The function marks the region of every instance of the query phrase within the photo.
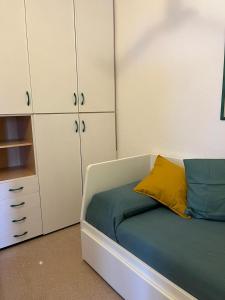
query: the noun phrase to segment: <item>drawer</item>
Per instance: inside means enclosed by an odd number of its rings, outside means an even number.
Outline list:
[[[0,218],[0,248],[1,248],[23,241],[42,234],[42,223],[39,194],[36,194],[28,196],[23,197],[19,200],[26,202],[24,206],[13,208],[0,204],[0,211],[2,206],[3,207]]]
[[[26,195],[22,197],[17,197],[14,199],[5,199],[5,201],[0,202],[0,223],[1,221],[2,220],[13,219],[18,218],[25,214],[29,215],[29,212],[33,209],[31,208],[36,208],[40,210],[40,198],[38,193],[34,194]]]
[[[38,179],[36,175],[35,176],[31,176],[7,181],[0,183],[0,202],[6,199],[15,199],[18,197],[23,196],[29,194],[35,193],[39,191],[39,188]]]

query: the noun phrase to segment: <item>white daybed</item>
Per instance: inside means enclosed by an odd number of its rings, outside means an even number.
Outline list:
[[[153,269],[101,232],[85,221],[86,211],[89,204],[94,194],[104,191],[139,180],[148,174],[150,169],[154,163],[156,155],[144,155],[95,164],[89,166],[87,170],[82,207],[81,218],[82,258],[112,286],[123,298],[131,300],[138,300],[136,299],[147,300],[151,299],[158,300],[172,299],[180,300],[186,300],[197,299],[173,283]],[[183,164],[182,159],[169,159],[181,164]]]

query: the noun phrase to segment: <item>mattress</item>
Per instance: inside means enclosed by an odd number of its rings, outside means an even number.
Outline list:
[[[179,286],[197,298],[204,300],[225,300],[225,222],[221,222],[193,219],[189,220],[183,219],[167,209],[163,207],[159,208],[140,214],[124,220],[117,228],[116,234],[118,243],[154,269]]]
[[[225,222],[212,221],[193,219],[189,220],[181,218],[154,200],[146,196],[133,192],[133,189],[137,182],[124,186],[97,194],[93,198],[87,210],[86,221],[118,243],[161,274],[197,298],[204,300],[225,300]]]
[[[138,184],[135,182],[127,185],[123,186],[107,191],[99,193],[94,195],[87,209],[86,217],[86,221],[115,241],[117,241],[116,235],[116,231],[119,224],[125,219],[158,207],[161,205],[154,200],[147,196],[137,193],[133,191],[134,187]]]

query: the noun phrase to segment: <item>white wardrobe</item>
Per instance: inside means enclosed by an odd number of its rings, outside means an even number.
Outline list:
[[[5,226],[4,239],[0,229],[0,248],[19,242],[34,236],[51,232],[79,222],[83,184],[87,165],[93,163],[116,158],[115,117],[114,54],[114,35],[113,0],[0,0],[0,35],[3,41],[0,51],[0,187],[4,187],[8,196],[0,197],[0,205],[6,206],[9,211],[1,222],[16,225],[14,229],[9,226]],[[29,179],[32,187],[35,181],[35,190],[30,192],[30,201],[35,201],[36,214],[40,217],[34,221],[39,224],[38,230],[31,235],[32,217],[28,217],[30,204],[28,194],[25,201],[21,198],[25,190],[29,190]],[[22,155],[21,163],[15,167],[9,163],[13,152],[5,146],[9,144],[18,146],[18,142],[21,150],[13,150],[17,155]],[[8,135],[8,127],[12,130],[25,131],[22,136]],[[9,206],[7,200],[13,198],[17,201],[15,205],[25,203],[19,206]],[[31,143],[24,139],[29,124],[29,134]],[[20,126],[20,118],[26,118],[27,126]],[[17,212],[16,219],[11,217],[15,208]],[[16,127],[6,125],[16,121]],[[22,147],[31,147],[26,149],[21,152]],[[32,161],[32,173],[30,169],[30,161]],[[10,175],[2,176],[7,171]],[[37,193],[37,197],[31,196]]]

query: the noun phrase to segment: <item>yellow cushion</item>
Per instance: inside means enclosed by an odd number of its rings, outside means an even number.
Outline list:
[[[186,218],[190,218],[185,214],[186,204],[186,198],[187,190],[184,167],[183,168],[173,163],[161,156],[158,156],[155,162],[154,168],[147,177],[146,177],[135,187],[134,191],[140,193],[147,195],[153,198],[166,206],[172,210],[180,216]]]

